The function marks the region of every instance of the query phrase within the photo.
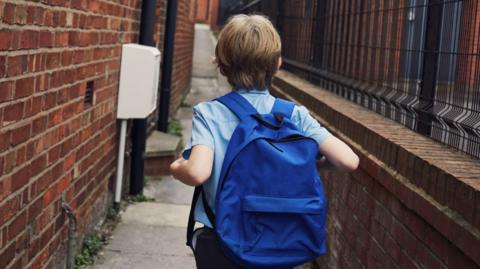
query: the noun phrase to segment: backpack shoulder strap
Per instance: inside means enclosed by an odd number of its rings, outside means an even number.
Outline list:
[[[204,209],[211,224],[214,229],[215,229],[215,216],[205,197],[205,193],[203,190],[203,185],[202,185],[195,187],[190,210],[187,228],[187,240],[186,245],[190,247],[193,251],[193,247],[192,243],[194,231],[195,221],[195,210],[196,204],[199,198],[200,197],[201,197]]]
[[[258,114],[257,110],[242,96],[238,93],[233,91],[225,95],[215,99],[216,100],[223,104],[233,112],[238,118],[242,119],[248,116]]]
[[[283,99],[277,98],[276,97],[275,102],[271,111],[272,114],[280,113],[283,114],[284,117],[291,118],[295,105],[294,103]]]

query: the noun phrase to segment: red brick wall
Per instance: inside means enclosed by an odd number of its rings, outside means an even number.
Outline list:
[[[273,94],[292,99],[305,106],[335,135],[348,143],[360,157],[360,165],[358,170],[350,174],[338,172],[321,172],[328,199],[328,219],[327,223],[328,253],[317,261],[320,268],[479,268],[480,264],[480,205],[479,185],[480,171],[478,161],[420,135],[375,113],[341,98],[286,72],[280,72],[274,82]]]
[[[219,0],[210,0],[210,8],[209,25],[214,29],[218,27],[218,20],[219,4]]]
[[[457,81],[470,87],[477,87],[477,89],[472,88],[478,91],[480,68],[480,60],[478,56],[480,53],[480,2],[473,0],[465,0],[463,3],[463,15],[461,20],[460,41],[459,51],[458,76]],[[477,54],[477,57],[472,56]]]
[[[173,116],[174,112],[190,89],[190,82],[192,67],[192,61],[194,30],[194,11],[196,0],[178,0],[177,20],[175,38],[175,50],[173,62],[174,64],[172,78],[172,90],[170,108],[170,115]]]
[[[196,13],[195,17],[195,21],[201,23],[205,23],[209,24],[212,28],[216,28],[217,26],[218,14],[219,4],[219,0],[198,0],[197,3]]]
[[[196,13],[195,20],[198,22],[203,22],[203,23],[207,22],[208,18],[208,12],[209,4],[210,0],[198,0],[197,3]]]
[[[63,267],[68,223],[60,207],[63,200],[73,207],[79,220],[78,235],[82,236],[103,215],[108,204],[109,184],[115,173],[117,142],[116,105],[120,63],[121,43],[138,42],[141,0],[108,1],[100,0],[81,0],[75,1],[47,0],[39,1],[8,0],[0,2],[0,229],[0,268],[42,268]],[[179,104],[179,98],[189,89],[193,26],[188,11],[195,3],[189,0],[180,2],[177,29],[173,97],[175,107]],[[158,0],[157,17],[155,40],[161,49],[163,45],[163,29],[166,0]],[[92,105],[84,106],[85,85],[91,81],[94,85],[94,100]]]

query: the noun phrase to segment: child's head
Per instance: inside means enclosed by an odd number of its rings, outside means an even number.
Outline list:
[[[236,89],[256,89],[263,90],[270,86],[273,77],[280,65],[281,45],[280,37],[272,24],[266,17],[259,15],[237,15],[230,18],[220,33],[215,53],[217,63],[221,73],[226,76],[230,84]]]

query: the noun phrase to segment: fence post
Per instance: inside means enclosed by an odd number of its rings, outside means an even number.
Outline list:
[[[323,48],[322,46],[324,42],[324,37],[326,4],[326,0],[317,0],[316,12],[315,17],[315,24],[313,28],[313,40],[314,44],[313,48],[313,58],[312,65],[320,70],[323,59]]]
[[[426,37],[424,49],[423,65],[422,80],[420,84],[419,108],[418,111],[419,113],[417,127],[417,131],[422,134],[429,136],[431,135],[433,116],[433,101],[435,97],[439,48],[440,42],[442,16],[444,0],[429,0],[427,6],[428,10],[427,14]]]
[[[279,34],[282,39],[283,36],[283,32],[284,14],[284,1],[282,0],[278,0],[277,3],[277,14],[276,27]],[[283,40],[282,41],[283,43]]]

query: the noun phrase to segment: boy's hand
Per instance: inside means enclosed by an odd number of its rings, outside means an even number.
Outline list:
[[[317,167],[318,169],[327,170],[335,170],[338,168],[336,167],[325,158],[327,157],[322,157],[321,159],[317,161]]]
[[[178,169],[182,162],[187,161],[182,157],[179,158],[173,162],[171,163],[170,168],[171,170],[175,170]]]

